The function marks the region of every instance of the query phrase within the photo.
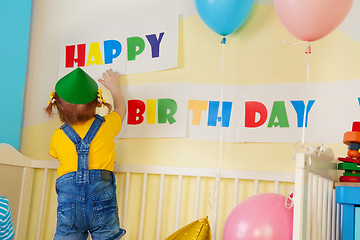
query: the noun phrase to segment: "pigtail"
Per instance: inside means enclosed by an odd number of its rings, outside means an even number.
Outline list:
[[[110,113],[112,109],[112,105],[106,102],[107,101],[103,98],[102,94],[102,90],[98,89],[97,100],[98,101],[100,105],[99,107],[104,106],[108,108],[108,113]]]
[[[53,117],[54,116],[53,107],[54,107],[52,103],[51,103],[44,109],[46,113],[49,117]]]
[[[112,109],[112,105],[106,102],[101,104],[104,104],[102,105],[108,108],[108,113],[110,113]]]
[[[50,99],[48,103],[48,106],[44,109],[47,115],[50,117],[54,116],[53,108],[56,108],[57,106],[56,101],[56,97],[57,95],[53,90],[50,95]]]

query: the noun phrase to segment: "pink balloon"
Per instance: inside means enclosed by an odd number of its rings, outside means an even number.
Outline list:
[[[297,38],[304,41],[315,41],[325,36],[335,29],[344,19],[352,6],[353,0],[274,0],[275,9],[280,20],[288,31]]]
[[[263,194],[255,195],[245,200],[235,207],[228,217],[225,224],[223,232],[223,240],[292,240],[293,216],[293,208],[289,209],[285,208],[285,197],[279,194],[271,193],[265,193]]]

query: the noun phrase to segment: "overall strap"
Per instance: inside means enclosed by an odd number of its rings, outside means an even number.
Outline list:
[[[76,146],[76,151],[78,155],[78,168],[76,174],[76,184],[89,184],[89,177],[88,158],[89,150],[91,141],[92,141],[100,128],[102,124],[105,120],[102,116],[96,115],[95,119],[83,140],[80,137],[71,126],[66,123],[60,127],[69,138]]]

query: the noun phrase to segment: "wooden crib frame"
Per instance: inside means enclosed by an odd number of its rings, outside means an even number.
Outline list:
[[[213,201],[212,210],[207,214],[211,216],[212,240],[221,239],[221,228],[224,222],[218,223],[217,216],[221,214],[222,208],[219,208],[219,197],[222,193],[221,185],[222,181],[229,181],[233,184],[232,203],[233,208],[239,203],[239,181],[250,181],[253,188],[253,194],[258,194],[260,186],[265,182],[273,184],[272,192],[279,193],[279,186],[283,183],[292,183],[295,178],[295,194],[293,239],[336,239],[338,224],[335,224],[337,220],[335,198],[333,187],[333,181],[337,179],[336,165],[332,151],[326,151],[316,151],[312,154],[299,153],[296,157],[296,169],[295,174],[288,174],[277,172],[267,172],[221,169],[192,168],[157,166],[148,166],[115,164],[115,170],[118,179],[119,210],[122,227],[126,228],[129,216],[128,212],[130,191],[134,191],[130,186],[134,176],[142,177],[140,208],[138,219],[137,233],[128,233],[126,239],[144,239],[144,229],[146,208],[156,208],[156,223],[152,223],[155,233],[153,237],[147,235],[145,240],[157,240],[164,239],[164,232],[161,236],[162,227],[162,219],[165,215],[163,207],[164,203],[165,185],[169,182],[168,177],[176,178],[176,194],[173,232],[182,227],[180,223],[183,201],[190,201],[194,207],[192,211],[192,219],[195,220],[204,217],[199,215],[199,208],[206,199],[201,199],[200,193],[202,182],[212,179],[213,185]],[[15,239],[42,239],[42,233],[44,226],[43,220],[46,213],[45,206],[49,189],[54,192],[54,187],[48,189],[49,171],[55,171],[58,165],[57,161],[47,161],[30,159],[24,156],[7,144],[0,144],[0,164],[14,168],[21,168],[22,176],[21,185],[18,190],[12,188],[11,193],[0,184],[0,194],[9,195],[9,199],[16,214],[13,218],[16,231]],[[30,204],[36,204],[30,202],[33,181],[34,171],[43,171],[42,187],[39,208],[36,236],[26,236],[28,224]],[[158,183],[157,201],[150,206],[147,198],[149,185],[149,177],[153,178],[157,175]],[[195,190],[194,197],[185,199],[182,195],[184,189],[184,182],[191,177]],[[54,224],[50,224],[54,230],[56,221],[54,216]],[[21,193],[13,195],[17,191]]]

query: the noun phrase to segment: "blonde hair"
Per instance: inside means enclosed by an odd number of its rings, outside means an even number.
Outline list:
[[[109,103],[99,102],[97,97],[91,102],[84,104],[74,104],[66,102],[62,99],[55,93],[53,98],[54,100],[49,102],[48,106],[44,109],[48,116],[53,116],[54,114],[53,108],[57,108],[58,113],[61,121],[68,124],[72,125],[88,121],[96,115],[96,108],[101,106],[101,104],[105,105],[108,109],[108,113],[112,110],[112,106]]]

